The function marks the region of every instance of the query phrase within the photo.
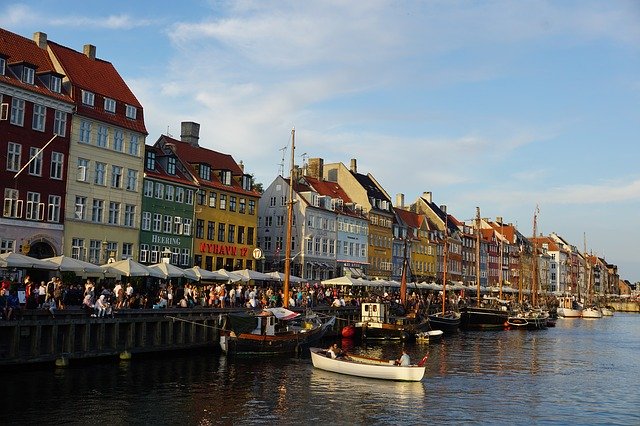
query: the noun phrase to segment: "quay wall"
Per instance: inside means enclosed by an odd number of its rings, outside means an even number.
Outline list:
[[[53,319],[47,310],[23,311],[20,319],[13,321],[0,321],[0,365],[27,364],[31,363],[52,362],[62,366],[73,360],[103,357],[120,357],[125,359],[136,354],[200,348],[208,348],[218,349],[219,334],[218,327],[220,315],[232,310],[196,308],[190,309],[134,310],[122,310],[115,314],[113,318],[94,318],[79,310],[58,310]],[[332,332],[336,333],[359,313],[355,308],[326,308],[314,310],[329,315],[335,315],[339,318]]]
[[[640,302],[634,301],[610,301],[609,303],[616,311],[623,312],[633,312],[640,313]]]

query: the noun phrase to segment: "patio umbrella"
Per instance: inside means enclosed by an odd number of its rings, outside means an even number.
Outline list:
[[[237,274],[233,272],[229,272],[223,268],[216,271],[214,271],[226,277],[226,279],[230,282],[234,282],[241,281],[248,282],[250,279],[243,276],[244,275]]]
[[[272,277],[270,275],[248,269],[233,271],[232,274],[236,274],[244,277],[243,281],[256,280],[272,280]]]
[[[54,270],[58,267],[52,263],[21,254],[12,252],[9,252],[0,254],[0,268],[26,268],[39,269]]]
[[[87,262],[62,255],[45,259],[44,260],[57,266],[56,269],[62,272],[73,272],[77,275],[88,276],[101,276],[104,274],[104,270],[100,266]]]
[[[165,279],[170,278],[181,278],[187,276],[187,272],[184,270],[176,266],[169,263],[161,262],[160,263],[149,265],[148,268],[158,271],[163,274]],[[188,278],[196,279],[198,278],[191,278],[196,276],[190,273]]]
[[[284,277],[285,277],[284,273],[276,271],[273,271],[265,274],[270,276],[272,280],[275,280],[284,281]],[[292,282],[299,283],[304,281],[305,280],[301,278],[293,275],[289,275],[289,279],[291,283]]]
[[[100,266],[102,269],[110,273],[129,277],[144,276],[150,276],[158,278],[164,278],[164,274],[156,269],[151,269],[131,259],[127,259],[119,261],[105,264]]]
[[[191,275],[186,277],[196,280],[213,280],[224,281],[228,280],[228,278],[216,272],[203,269],[197,266],[193,266],[195,267],[185,269],[185,272]]]

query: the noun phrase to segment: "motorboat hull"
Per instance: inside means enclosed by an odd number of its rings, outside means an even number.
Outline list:
[[[475,307],[465,307],[461,309],[461,315],[460,328],[464,330],[481,330],[502,329],[507,321],[509,316],[508,312],[498,309]]]

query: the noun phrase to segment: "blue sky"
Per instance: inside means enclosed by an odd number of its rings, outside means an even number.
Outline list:
[[[51,40],[79,50],[88,42],[97,46],[97,56],[113,63],[144,106],[150,144],[166,131],[178,138],[180,121],[201,122],[201,145],[230,154],[267,186],[275,177],[292,127],[296,128],[297,153],[345,164],[357,157],[359,172],[371,172],[392,196],[402,192],[409,203],[426,190],[460,220],[471,220],[478,205],[484,218],[500,216],[531,236],[533,211],[539,204],[538,230],[543,233],[557,232],[582,250],[586,233],[587,249],[618,265],[622,278],[640,281],[640,166],[640,1],[365,1],[183,1],[179,2],[85,1],[48,1],[9,2],[0,5],[0,26],[29,38],[36,31],[46,32]]]

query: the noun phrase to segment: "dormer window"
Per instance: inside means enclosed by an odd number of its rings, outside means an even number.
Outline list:
[[[251,189],[251,176],[249,175],[243,175],[242,178],[242,188],[245,190],[250,191]]]
[[[0,75],[5,75],[6,61],[6,59],[2,57],[0,57]]]
[[[209,165],[205,164],[201,164],[199,170],[199,176],[204,180],[210,181],[211,179],[211,168]]]
[[[112,99],[105,97],[104,100],[104,110],[108,112],[115,113],[116,109],[116,101]]]
[[[231,171],[227,170],[224,170],[220,171],[220,178],[221,182],[225,185],[231,185]]]
[[[22,71],[22,81],[25,83],[33,85],[34,83],[35,73],[35,69],[31,68],[27,66],[23,66]]]
[[[61,93],[61,78],[57,76],[52,75],[49,82],[51,91],[57,93]]]
[[[94,106],[94,100],[95,96],[94,93],[88,91],[82,90],[82,104],[90,106]]]
[[[155,152],[148,151],[147,153],[146,151],[146,157],[145,168],[148,170],[155,170]]]
[[[175,175],[176,173],[176,158],[174,157],[170,157],[168,158],[167,169],[167,173],[171,175]]]
[[[137,116],[137,108],[133,106],[129,105],[126,105],[126,117],[130,119],[135,120]]]

